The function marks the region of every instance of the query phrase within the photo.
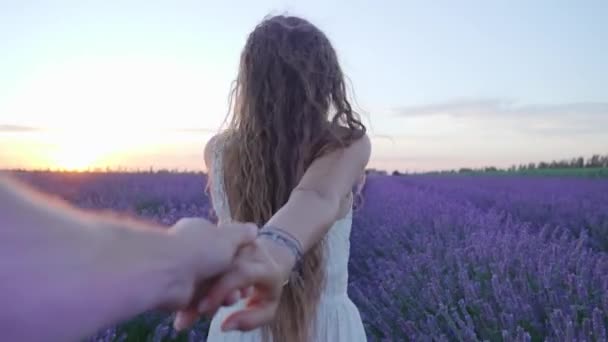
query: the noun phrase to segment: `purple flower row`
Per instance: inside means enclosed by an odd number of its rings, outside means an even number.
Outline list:
[[[459,176],[416,176],[394,177],[369,175],[363,195],[363,203],[355,213],[351,244],[349,293],[360,310],[370,341],[397,340],[428,341],[606,341],[608,319],[608,181],[570,178]],[[168,225],[185,216],[213,217],[209,200],[204,191],[205,177],[197,174],[75,174],[25,173],[18,176],[44,191],[60,196],[80,207],[92,209],[109,209],[161,222]],[[129,324],[142,324],[148,327],[148,340],[171,340],[170,317],[148,312],[137,321],[109,329],[95,338],[112,341],[138,339],[130,332]],[[188,340],[204,340],[207,324],[202,323],[188,335]]]

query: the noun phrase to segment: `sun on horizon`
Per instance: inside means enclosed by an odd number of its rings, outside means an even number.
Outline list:
[[[144,141],[144,134],[138,134],[134,132],[104,129],[71,129],[57,130],[46,133],[42,138],[49,142],[48,150],[43,152],[38,159],[43,159],[42,163],[51,168],[69,171],[85,171],[88,169],[104,167],[115,164],[120,161],[120,152],[131,151],[137,149],[137,141]]]
[[[208,132],[174,130],[170,128],[162,129],[120,127],[98,126],[74,127],[62,129],[43,129],[27,133],[6,134],[0,137],[0,142],[13,148],[0,151],[0,160],[11,161],[0,167],[2,169],[50,170],[80,172],[94,170],[140,170],[157,169],[199,171],[205,169],[203,154],[204,145],[211,136]]]

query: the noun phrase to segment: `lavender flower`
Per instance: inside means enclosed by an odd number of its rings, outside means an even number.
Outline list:
[[[608,322],[608,180],[564,178],[461,176],[409,176],[397,177],[368,175],[363,195],[363,205],[354,215],[349,266],[349,294],[359,309],[370,341],[391,341],[408,339],[414,341],[566,341],[606,341]],[[170,225],[182,217],[198,216],[214,219],[209,199],[204,191],[206,176],[198,174],[145,173],[141,174],[76,174],[22,173],[16,175],[42,190],[62,197],[79,207],[90,209],[108,209]],[[152,312],[96,334],[89,341],[148,340],[168,341],[176,338],[165,314]],[[204,342],[209,323],[203,320],[181,338]]]

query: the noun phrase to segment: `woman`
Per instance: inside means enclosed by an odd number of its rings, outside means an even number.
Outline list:
[[[204,312],[215,312],[221,303],[230,304],[238,300],[234,291],[250,283],[256,284],[253,293],[231,306],[220,308],[214,316],[208,337],[208,341],[365,341],[366,337],[358,310],[347,296],[349,245],[352,217],[353,190],[364,173],[371,149],[364,125],[358,119],[347,98],[344,78],[334,49],[324,34],[310,23],[297,17],[276,16],[263,20],[250,35],[241,56],[240,67],[232,99],[233,116],[229,129],[209,141],[204,155],[210,172],[212,202],[221,224],[232,221],[253,222],[262,228],[256,244],[240,251],[233,268],[217,281],[209,293],[208,301],[199,309]],[[224,331],[232,328],[245,331]]]

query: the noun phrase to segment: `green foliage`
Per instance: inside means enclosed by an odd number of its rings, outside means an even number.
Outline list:
[[[450,171],[428,172],[424,174],[433,175],[458,175],[473,176],[478,175],[499,176],[503,175],[507,176],[511,175],[518,176],[531,176],[554,177],[571,177],[594,178],[608,178],[608,168],[577,168],[555,169],[548,168],[542,169],[519,169],[515,170],[511,169],[506,170],[494,169],[482,169],[480,170],[467,168],[463,168],[457,171]]]
[[[608,168],[575,168],[557,169],[547,168],[545,169],[538,169],[509,171],[507,170],[483,171],[471,171],[466,173],[471,174],[503,175],[519,175],[542,176],[567,177],[576,177],[599,178],[608,177]]]
[[[461,168],[457,170],[447,170],[431,172],[425,172],[424,174],[444,175],[449,174],[477,175],[481,174],[486,175],[520,175],[543,176],[568,177],[576,177],[603,178],[608,177],[608,155],[598,155],[596,154],[587,159],[580,157],[557,161],[533,163],[514,165],[506,169],[502,169],[492,166],[488,166],[481,168]],[[405,175],[408,173],[402,173],[398,171],[394,171],[391,175],[396,176]]]

